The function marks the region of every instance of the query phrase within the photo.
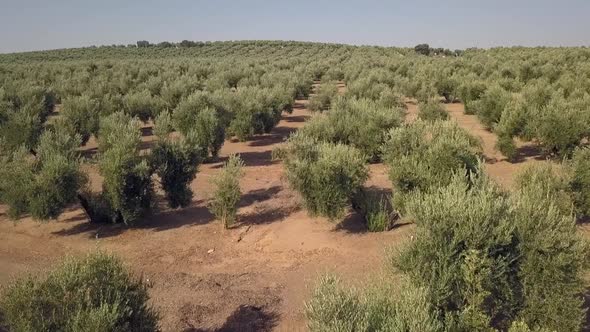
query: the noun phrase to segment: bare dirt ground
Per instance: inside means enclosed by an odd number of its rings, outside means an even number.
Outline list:
[[[128,228],[118,225],[90,225],[80,208],[74,207],[55,221],[41,223],[25,218],[15,223],[7,219],[4,208],[0,206],[0,285],[28,272],[41,272],[66,255],[79,255],[97,249],[117,254],[137,274],[148,282],[153,304],[160,310],[162,317],[161,326],[164,331],[305,331],[304,304],[317,278],[325,273],[334,272],[353,283],[360,283],[383,270],[384,249],[402,243],[413,233],[413,226],[403,226],[386,233],[368,233],[358,215],[352,213],[338,225],[321,218],[312,218],[300,207],[299,198],[286,184],[281,163],[271,161],[271,151],[311,116],[304,100],[297,100],[292,114],[286,114],[271,134],[258,136],[247,142],[225,141],[218,162],[202,165],[192,188],[196,194],[191,206],[184,209],[159,211],[136,227]],[[217,173],[230,153],[239,153],[245,162],[245,175],[241,182],[243,196],[240,202],[238,225],[233,229],[225,231],[207,210],[206,201],[211,191],[210,178]],[[390,190],[386,167],[371,164],[371,177],[368,184],[382,190]],[[100,188],[100,179],[92,166],[88,166],[93,188]],[[154,139],[146,129],[144,140],[146,144]],[[94,152],[91,141],[86,153]]]

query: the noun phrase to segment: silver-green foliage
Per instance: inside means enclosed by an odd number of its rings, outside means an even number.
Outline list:
[[[237,215],[237,205],[241,196],[241,192],[239,183],[240,179],[243,174],[243,170],[244,164],[238,155],[230,155],[229,159],[220,173],[212,180],[215,190],[209,204],[209,207],[211,211],[223,224],[225,228],[229,228],[235,223]]]
[[[15,281],[5,287],[0,298],[0,307],[5,322],[10,330],[27,332],[44,331],[158,331],[159,314],[148,304],[149,296],[145,285],[127,272],[121,261],[113,256],[101,253],[95,253],[78,258],[68,258],[44,276],[31,275]]]
[[[64,100],[62,106],[60,113],[60,116],[56,125],[61,129],[67,132],[71,135],[79,134],[82,138],[82,144],[86,143],[92,134],[97,134],[99,125],[100,108],[100,104],[99,100],[93,99],[87,95],[82,95],[69,98]]]
[[[504,193],[484,177],[470,183],[461,176],[455,176],[449,185],[428,193],[414,193],[406,202],[407,214],[417,225],[415,239],[394,259],[396,266],[420,286],[428,290],[430,302],[439,310],[439,319],[450,329],[463,331],[496,329],[507,329],[515,321],[522,321],[530,327],[572,331],[580,329],[584,317],[580,293],[583,285],[582,277],[588,254],[588,246],[576,231],[574,218],[554,203],[554,186],[544,181],[536,181],[510,195]]]
[[[384,286],[392,280],[384,280],[380,286],[366,291],[362,291],[345,287],[337,277],[327,276],[321,279],[314,290],[311,299],[304,305],[309,329],[314,332],[375,331],[390,331],[427,332],[442,331],[442,325],[437,320],[433,306],[428,302],[427,293],[424,289],[415,287],[407,282],[402,282],[395,285],[399,288],[396,292],[392,290],[393,286]]]
[[[338,90],[336,82],[326,82],[320,84],[317,88],[314,95],[310,98],[309,105],[308,104],[309,109],[315,112],[321,112],[330,109],[332,101],[338,94]]]
[[[419,120],[414,123],[390,130],[388,137],[382,148],[384,161],[390,168],[390,177],[394,186],[395,208],[403,211],[403,201],[405,195],[414,191],[430,191],[442,186],[448,185],[455,174],[466,176],[479,173],[479,168],[481,149],[479,141],[462,129],[454,122],[447,121],[425,122]]]
[[[200,163],[203,157],[202,149],[196,141],[195,134],[190,134],[175,139],[171,138],[161,137],[152,150],[150,158],[150,164],[155,173],[159,176],[162,187],[166,195],[168,203],[171,208],[185,207],[189,205],[193,196],[190,184],[195,177]]]
[[[315,116],[300,130],[301,134],[321,141],[349,145],[357,148],[364,153],[368,160],[376,161],[381,159],[380,148],[384,141],[389,130],[399,126],[403,121],[404,110],[402,108],[385,106],[378,101],[367,99],[346,98],[340,97],[334,99],[332,109],[324,114]]]
[[[358,149],[346,145],[321,142],[303,135],[296,134],[290,138],[288,151],[285,160],[285,167],[290,185],[302,195],[305,206],[311,215],[324,216],[334,220],[343,216],[352,199],[368,177],[368,170],[364,156]]]
[[[493,128],[499,122],[505,107],[511,99],[511,94],[498,85],[492,85],[486,89],[486,91],[481,95],[479,99],[473,102],[472,106],[481,122],[488,128]]]
[[[418,117],[422,120],[426,121],[449,120],[449,115],[445,108],[437,99],[432,99],[427,102],[419,104],[419,110]]]
[[[127,224],[133,224],[151,208],[153,192],[151,177],[152,172],[146,159],[139,155],[141,137],[139,121],[121,113],[115,113],[102,119],[99,134],[99,148],[100,152],[99,161],[100,174],[104,177],[102,194],[111,207],[111,222],[123,222]]]
[[[69,205],[76,201],[77,193],[86,183],[86,178],[80,170],[80,162],[76,149],[80,143],[80,136],[70,136],[63,132],[48,130],[41,135],[35,156],[31,155],[27,150],[23,148],[3,156],[0,165],[0,200],[9,206],[9,215],[15,219],[26,213],[30,213],[33,218],[43,220],[55,218]]]

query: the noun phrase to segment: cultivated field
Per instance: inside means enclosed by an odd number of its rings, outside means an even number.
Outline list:
[[[504,48],[458,52],[420,47],[413,49],[288,42],[256,41],[144,45],[140,47],[102,47],[0,55],[0,283],[4,296],[0,306],[7,330],[51,330],[50,325],[111,329],[152,330],[150,315],[123,313],[116,319],[106,318],[90,323],[70,317],[99,316],[100,303],[86,297],[77,307],[65,280],[64,294],[42,290],[46,286],[8,286],[31,273],[42,279],[67,256],[113,254],[140,284],[158,315],[157,324],[162,331],[435,331],[452,330],[567,331],[585,329],[590,197],[590,50],[583,48]],[[71,308],[39,324],[41,312],[59,304],[49,298],[72,302]]]

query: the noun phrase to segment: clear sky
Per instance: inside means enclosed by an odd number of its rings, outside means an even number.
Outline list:
[[[288,1],[270,0],[177,0],[163,1],[139,0],[0,0],[0,53],[22,51],[110,44],[127,44],[146,39],[152,42],[191,40],[247,40],[258,39],[315,41],[394,46],[411,46],[425,42],[434,47],[457,48],[523,45],[570,46],[590,45],[590,0],[432,0],[402,1],[292,0]]]

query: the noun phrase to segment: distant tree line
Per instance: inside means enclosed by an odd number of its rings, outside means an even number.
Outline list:
[[[153,44],[146,40],[141,40],[136,42],[136,45],[130,44],[129,47],[147,48],[148,47],[168,48],[177,47],[186,47],[184,48],[193,47],[200,47],[205,46],[205,42],[195,41],[183,40],[178,43],[176,43],[165,41],[155,44]]]
[[[443,48],[430,48],[429,44],[423,43],[425,44],[419,44],[414,47],[414,50],[416,53],[428,56],[461,56],[463,52],[463,51],[458,49],[453,51]]]

